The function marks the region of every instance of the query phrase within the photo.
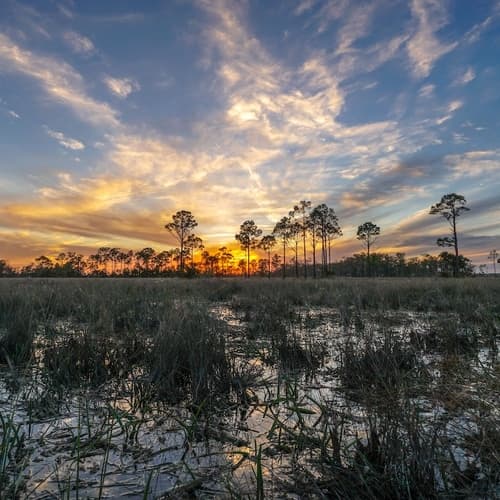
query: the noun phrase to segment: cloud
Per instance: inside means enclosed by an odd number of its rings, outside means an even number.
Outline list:
[[[353,9],[350,14],[347,20],[339,30],[337,43],[336,54],[341,54],[353,50],[352,46],[357,40],[362,38],[368,34],[370,25],[372,20],[376,5],[374,2],[373,4],[362,5]]]
[[[493,175],[500,170],[500,149],[494,150],[474,150],[458,154],[449,154],[444,157],[444,162],[450,169],[454,175],[454,178],[466,178]]]
[[[41,37],[45,39],[51,39],[51,30],[47,18],[42,15],[37,9],[29,5],[25,2],[11,1],[13,2],[3,2],[1,7],[10,11],[10,15],[6,15],[4,19],[9,19],[8,25],[16,25],[19,27],[18,34],[19,32],[24,39],[25,37],[24,33],[29,33],[31,37]],[[12,23],[12,19],[15,19],[15,23]]]
[[[441,125],[446,122],[453,118],[453,114],[458,110],[463,107],[464,103],[463,101],[459,100],[454,100],[449,103],[445,109],[445,114],[435,119],[436,126],[437,125]]]
[[[98,101],[88,95],[83,78],[73,67],[66,63],[51,57],[43,56],[24,49],[15,43],[5,34],[0,33],[0,68],[7,72],[25,75],[37,81],[47,96],[55,102],[69,107],[82,121],[98,126],[119,127],[118,113],[106,103]]]
[[[72,50],[74,52],[81,55],[88,56],[92,55],[96,50],[94,45],[92,41],[88,38],[74,31],[68,31],[63,34],[63,39]]]
[[[64,16],[69,19],[73,19],[74,18],[74,14],[71,9],[66,6],[62,4],[57,4],[57,7],[60,13]]]
[[[434,93],[435,89],[435,85],[431,84],[427,84],[422,86],[419,90],[418,94],[419,96],[424,98],[431,97]]]
[[[138,82],[130,78],[115,78],[108,76],[103,80],[106,85],[111,92],[116,96],[123,99],[129,96],[132,92],[139,91],[141,87]]]
[[[478,42],[483,34],[487,31],[489,27],[493,25],[494,21],[500,16],[500,3],[498,1],[494,1],[490,15],[481,22],[474,25],[471,29],[467,31],[463,38],[466,44],[472,44]]]
[[[324,3],[315,16],[315,17],[318,22],[318,33],[322,33],[326,31],[329,27],[333,21],[340,19],[344,15],[348,8],[349,4],[348,0],[333,0]]]
[[[452,113],[463,107],[464,103],[463,101],[459,100],[455,100],[450,102],[447,108],[447,112],[450,113]]]
[[[469,67],[463,74],[457,77],[454,81],[452,85],[457,86],[462,86],[467,84],[474,80],[476,76],[475,72],[472,67]]]
[[[76,151],[85,149],[85,145],[80,141],[68,137],[61,132],[54,131],[47,127],[45,127],[46,133],[51,137],[57,140],[61,146],[65,147],[64,148]]]
[[[96,22],[108,23],[115,24],[113,23],[121,24],[136,23],[144,21],[145,15],[141,12],[127,12],[129,13],[124,13],[107,15],[89,16],[89,19]]]
[[[20,115],[13,110],[8,110],[8,114],[12,117],[16,119],[20,119]]]
[[[447,43],[442,43],[438,38],[436,34],[439,30],[448,24],[448,17],[445,7],[445,3],[441,0],[412,0],[411,7],[411,11],[416,23],[415,34],[407,41],[407,50],[412,66],[411,71],[416,78],[425,78],[429,75],[438,59],[456,48],[457,42]]]
[[[315,5],[316,1],[317,0],[301,0],[300,2],[295,9],[294,12],[295,15],[299,16],[308,11]]]

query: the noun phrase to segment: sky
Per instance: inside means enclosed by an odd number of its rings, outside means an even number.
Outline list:
[[[72,250],[88,254],[101,246],[165,249],[176,243],[163,227],[177,210],[191,210],[200,225],[195,229],[208,246],[235,245],[234,236],[243,220],[253,219],[266,233],[302,199],[334,207],[345,235],[333,244],[336,259],[363,250],[355,237],[357,226],[368,220],[382,227],[376,250],[419,255],[440,252],[435,239],[449,234],[446,220],[428,211],[445,194],[455,192],[466,197],[470,210],[459,219],[459,249],[476,264],[488,263],[489,250],[500,247],[500,0],[190,0],[47,0],[41,1],[1,0],[0,9],[0,257],[18,266],[40,255]]]

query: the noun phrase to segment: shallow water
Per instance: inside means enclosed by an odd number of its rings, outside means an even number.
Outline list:
[[[62,394],[60,402],[43,379],[43,350],[57,340],[75,334],[75,325],[69,320],[59,320],[52,325],[55,335],[38,337],[33,366],[20,375],[7,370],[0,374],[0,413],[23,435],[22,444],[13,456],[4,458],[5,470],[11,479],[18,482],[22,498],[103,497],[153,498],[169,492],[179,496],[183,486],[199,497],[254,496],[259,448],[266,492],[274,498],[300,497],[301,491],[286,491],[287,485],[293,490],[297,471],[305,469],[317,475],[316,463],[321,460],[321,442],[332,423],[340,425],[345,446],[339,456],[343,464],[353,459],[355,447],[369,444],[368,416],[376,414],[385,419],[384,408],[371,408],[367,399],[346,388],[346,381],[341,372],[347,345],[360,354],[368,346],[376,350],[388,342],[399,343],[415,355],[415,366],[428,377],[423,384],[409,377],[414,394],[408,401],[421,420],[423,432],[439,432],[446,467],[456,467],[463,472],[468,466],[475,467],[478,475],[487,472],[466,439],[479,433],[478,423],[488,407],[490,418],[499,418],[497,395],[485,391],[479,383],[485,375],[494,377],[498,369],[497,348],[481,344],[454,354],[453,362],[467,369],[461,378],[450,381],[450,352],[426,347],[426,338],[431,335],[438,316],[413,312],[367,313],[347,319],[336,309],[297,307],[285,321],[287,341],[293,350],[276,353],[267,336],[258,331],[267,325],[257,316],[240,311],[227,302],[211,306],[210,313],[227,326],[227,348],[234,365],[231,395],[206,414],[185,404],[150,403],[146,409],[137,409],[125,383],[110,382],[92,390],[75,390]],[[462,398],[458,409],[453,410],[446,387]],[[436,470],[436,481],[447,487],[442,470]],[[395,394],[393,404],[400,398]]]

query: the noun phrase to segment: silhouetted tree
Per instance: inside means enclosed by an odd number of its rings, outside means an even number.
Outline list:
[[[156,273],[163,273],[166,271],[167,267],[171,260],[171,252],[167,250],[165,250],[158,253],[153,257],[153,261],[155,268]]]
[[[256,247],[259,242],[258,238],[262,235],[262,230],[258,228],[253,220],[248,220],[243,222],[240,226],[240,232],[235,235],[235,239],[240,242],[241,249],[246,251],[247,257],[247,269],[246,274],[249,278],[250,268],[250,250]]]
[[[273,234],[276,238],[280,239],[283,247],[283,260],[282,264],[283,268],[283,278],[287,277],[286,276],[286,246],[290,238],[291,234],[291,229],[292,221],[290,217],[285,216],[277,222],[273,230]]]
[[[307,278],[307,261],[306,240],[309,224],[308,219],[308,215],[310,211],[311,207],[311,201],[301,200],[298,205],[295,205],[292,212],[289,213],[298,219],[297,220],[300,224],[302,234],[303,244],[303,253],[304,273],[304,277]]]
[[[457,219],[462,213],[470,210],[466,205],[466,200],[464,196],[455,193],[451,193],[443,196],[439,202],[431,207],[430,214],[435,214],[440,215],[448,221],[451,231],[451,236],[444,237],[437,240],[437,245],[441,247],[453,247],[455,255],[455,262],[453,275],[457,277],[459,269],[459,252],[457,232]]]
[[[195,250],[200,250],[204,248],[202,239],[194,234],[190,234],[187,238],[185,243],[187,251],[190,253],[191,265],[192,268],[194,268],[194,254]]]
[[[293,241],[293,245],[292,249],[294,253],[293,261],[295,270],[295,277],[298,278],[299,276],[299,257],[298,259],[299,251],[299,244],[302,238],[302,231],[300,222],[291,217],[290,221],[289,230],[289,239]],[[289,212],[292,214],[294,212]]]
[[[150,247],[146,247],[136,252],[135,257],[138,264],[138,268],[139,272],[145,271],[147,275],[150,270],[150,264],[153,260],[156,254],[155,250]]]
[[[128,251],[120,251],[117,257],[117,258],[120,263],[120,268],[121,274],[124,274],[125,270],[129,273],[129,267],[131,263],[134,252],[131,250]]]
[[[180,271],[184,273],[184,262],[186,241],[192,231],[198,224],[191,212],[182,210],[175,213],[172,217],[172,222],[166,224],[165,227],[169,232],[177,238],[180,246]]]
[[[331,255],[330,248],[332,239],[342,236],[342,232],[338,222],[338,218],[333,208],[329,208],[326,204],[320,204],[311,211],[310,218],[314,223],[315,232],[321,242],[322,267],[325,274],[328,272],[328,267],[331,260]]]
[[[371,222],[366,222],[359,226],[358,225],[357,234],[357,239],[363,242],[367,249],[367,257],[368,275],[371,275],[371,259],[370,252],[372,247],[376,241],[379,234],[380,236],[380,227],[376,225]]]
[[[220,257],[219,259],[220,261],[220,266],[221,274],[224,275],[227,273],[229,268],[231,268],[234,257],[231,252],[226,248],[228,247],[223,246],[218,249]]]
[[[271,251],[277,243],[274,235],[265,235],[261,240],[259,243],[259,247],[263,249],[267,254],[268,276],[270,279],[271,275]]]
[[[13,268],[8,264],[6,260],[2,259],[0,259],[0,277],[11,276],[15,274]]]
[[[109,247],[103,247],[99,248],[97,254],[98,256],[98,260],[99,264],[104,266],[104,274],[108,275],[108,263],[110,259],[110,252],[111,248]]]
[[[272,267],[275,272],[279,269],[281,262],[281,258],[278,254],[274,254],[272,258]]]
[[[454,275],[452,276],[463,275],[473,275],[473,267],[469,259],[468,259],[462,255],[459,255],[457,260],[457,256],[449,252],[441,252],[438,257],[439,263],[439,267],[440,271],[443,276],[447,276]]]
[[[119,260],[120,255],[122,251],[118,248],[110,248],[109,252],[108,253],[109,260],[111,261],[111,266],[112,272],[113,276],[116,272],[116,265]]]
[[[496,263],[500,263],[500,259],[498,257],[498,253],[496,249],[494,249],[490,251],[488,257],[489,260],[492,260],[493,266],[493,270],[495,277],[496,275]]]

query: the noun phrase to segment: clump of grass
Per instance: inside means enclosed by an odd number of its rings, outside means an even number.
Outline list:
[[[166,312],[155,335],[152,339],[152,347],[147,361],[152,380],[161,398],[173,401],[177,401],[185,396],[187,390],[194,402],[209,400],[215,396],[226,392],[230,389],[231,372],[226,350],[223,325],[210,316],[205,306],[196,302],[185,302],[177,304],[173,304]]]
[[[21,294],[13,294],[5,296],[0,295],[0,363],[18,364],[28,361],[32,355],[33,344],[36,328],[36,320],[32,304],[24,299]]]
[[[0,412],[0,498],[17,498],[23,486],[23,480],[22,471],[26,464],[27,452],[25,444],[25,436],[21,424],[14,421],[14,415],[12,414],[3,416]]]
[[[399,388],[405,386],[409,378],[422,374],[417,370],[420,365],[415,351],[393,335],[386,334],[382,343],[378,344],[372,339],[366,339],[363,346],[356,345],[350,340],[346,342],[342,348],[340,360],[340,377],[344,387],[351,393],[355,393],[361,396],[366,396],[370,398],[374,397],[380,398],[381,393],[392,398],[399,396]],[[385,400],[380,402],[384,404]]]
[[[432,320],[427,331],[411,332],[410,341],[419,348],[426,352],[433,353],[441,353],[450,355],[467,354],[472,354],[476,353],[479,347],[479,331],[477,327],[477,322],[465,321],[455,315],[448,315],[444,316],[440,315]]]
[[[282,294],[278,294],[272,297],[264,298],[259,295],[239,297],[234,300],[232,306],[238,311],[243,312],[243,318],[246,323],[246,339],[258,346],[257,350],[264,362],[268,365],[278,365],[286,369],[312,369],[320,366],[325,354],[323,346],[312,341],[311,337],[302,335],[299,330],[302,324],[300,316],[290,298]]]
[[[54,384],[70,387],[86,385],[97,386],[111,379],[126,376],[144,355],[145,344],[135,337],[130,335],[120,338],[85,329],[80,331],[75,331],[54,340],[43,347],[42,363],[44,376]]]

